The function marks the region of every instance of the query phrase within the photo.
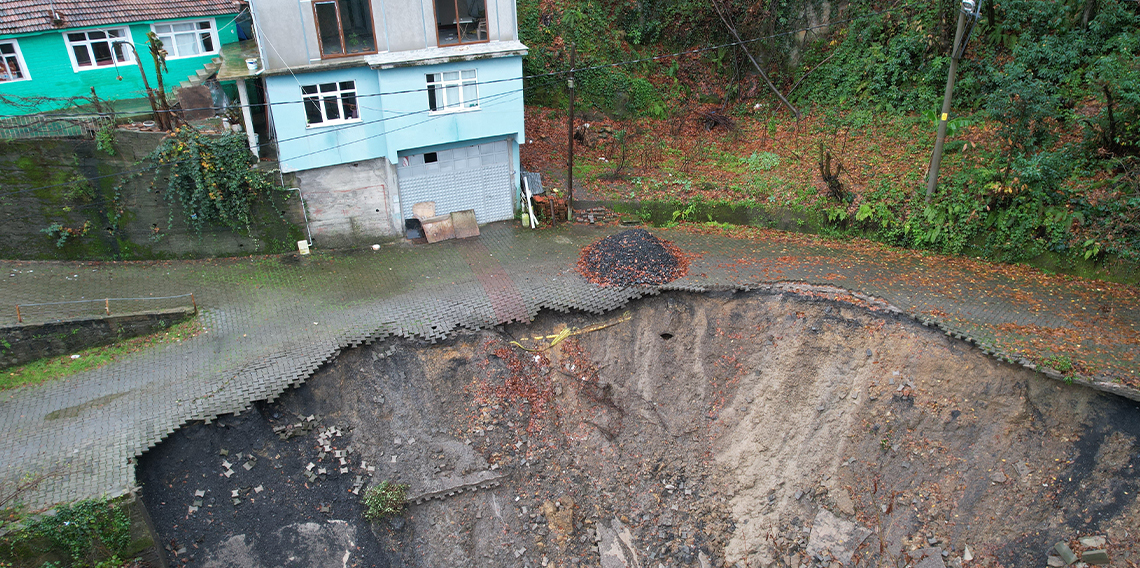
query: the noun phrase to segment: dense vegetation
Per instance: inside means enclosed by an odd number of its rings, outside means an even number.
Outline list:
[[[929,145],[917,152],[907,176],[871,181],[850,192],[819,192],[818,201],[837,228],[862,231],[894,244],[1018,261],[1052,252],[1069,259],[1140,259],[1140,4],[1131,0],[1003,0],[985,3],[959,70],[950,133],[958,137],[943,162],[939,188],[930,205],[923,200]],[[531,49],[526,66],[528,102],[552,107],[565,106],[563,72],[569,67],[567,44],[577,44],[578,67],[594,67],[577,73],[579,108],[622,119],[677,121],[708,105],[744,124],[758,100],[772,110],[770,120],[791,120],[738,47],[719,47],[677,57],[646,58],[729,43],[732,38],[710,0],[519,0],[520,34]],[[861,0],[832,4],[828,14],[820,2],[720,0],[744,39],[762,38],[747,45],[776,85],[806,117],[822,117],[833,138],[866,129],[888,138],[920,125],[931,134],[945,84],[959,3],[955,1],[889,5]],[[606,64],[639,59],[644,61],[618,66]],[[844,160],[843,151],[835,144],[836,161]]]

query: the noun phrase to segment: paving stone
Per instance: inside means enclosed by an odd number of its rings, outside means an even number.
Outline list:
[[[883,313],[905,313],[1001,355],[1012,337],[994,331],[999,324],[1071,329],[1085,317],[1076,306],[1078,281],[1045,285],[1036,280],[972,273],[966,263],[947,264],[938,258],[885,251],[838,252],[821,243],[746,241],[674,230],[658,233],[687,251],[698,252],[688,276],[663,287],[600,288],[581,279],[573,270],[579,248],[621,228],[573,227],[557,231],[520,231],[505,223],[483,226],[481,237],[426,246],[386,246],[383,253],[314,252],[313,262],[289,266],[272,257],[201,261],[98,264],[2,262],[0,267],[18,275],[0,281],[0,304],[9,305],[88,298],[161,296],[195,292],[206,334],[56,382],[12,391],[0,412],[0,427],[9,435],[0,440],[0,463],[18,465],[0,471],[0,489],[29,472],[64,470],[69,474],[50,479],[25,498],[30,509],[102,494],[121,495],[135,486],[133,458],[148,450],[182,425],[243,412],[256,400],[275,400],[284,390],[304,383],[313,372],[345,348],[395,336],[437,342],[459,329],[486,329],[509,322],[528,322],[544,309],[602,314],[661,291],[750,290],[805,294],[801,283],[825,286],[862,299],[884,298]],[[1140,346],[1098,344],[1089,344],[1091,366],[1115,369],[1140,359]],[[1135,300],[1106,293],[1097,301],[1107,309],[1103,324],[1126,328],[1140,316]],[[41,321],[99,313],[102,303],[49,307],[28,316]],[[50,413],[110,398],[110,402],[66,420],[46,420]],[[179,307],[173,299],[132,303],[146,309]],[[935,271],[941,276],[936,287],[923,285]],[[393,343],[382,356],[397,353]],[[229,463],[222,474],[234,475]]]
[[[1054,545],[1054,549],[1065,563],[1065,565],[1073,564],[1077,559],[1076,555],[1065,542],[1058,542]]]
[[[1103,565],[1109,563],[1109,557],[1107,551],[1103,549],[1097,549],[1093,550],[1084,551],[1081,556],[1082,563],[1083,562],[1094,565]]]

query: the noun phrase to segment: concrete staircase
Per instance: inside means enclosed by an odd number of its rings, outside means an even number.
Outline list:
[[[179,89],[188,88],[202,85],[207,80],[216,74],[221,67],[223,59],[219,56],[214,58],[202,68],[197,70],[194,75],[179,83],[179,85],[173,89],[173,94],[177,96]]]

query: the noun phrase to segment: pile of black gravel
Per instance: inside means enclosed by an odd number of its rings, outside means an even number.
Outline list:
[[[580,273],[591,282],[603,286],[660,285],[684,276],[688,268],[688,261],[679,248],[670,242],[662,240],[643,229],[632,229],[598,240],[582,250],[577,266]]]

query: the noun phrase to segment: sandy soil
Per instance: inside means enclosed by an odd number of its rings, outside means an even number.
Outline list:
[[[1140,566],[1140,446],[1140,410],[1135,403],[1055,381],[991,360],[972,347],[914,323],[857,306],[789,294],[664,295],[633,304],[627,317],[544,314],[534,324],[468,334],[434,346],[388,342],[345,352],[298,389],[241,416],[184,428],[139,461],[144,498],[175,564],[194,566],[787,566],[829,566],[846,561],[859,566],[1044,566],[1055,542],[1064,541],[1078,554],[1093,548],[1106,548],[1113,566]],[[501,476],[500,485],[409,506],[403,518],[368,524],[353,489],[387,479],[409,484],[413,497],[474,475]],[[560,330],[579,332],[544,350]]]

